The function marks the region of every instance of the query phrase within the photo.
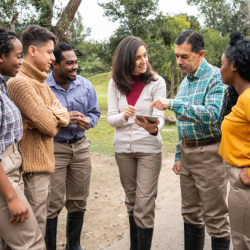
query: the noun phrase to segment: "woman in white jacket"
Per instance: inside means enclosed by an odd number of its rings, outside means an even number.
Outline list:
[[[164,79],[153,72],[148,61],[146,47],[143,41],[137,37],[129,36],[122,40],[115,52],[113,59],[112,79],[110,80],[108,94],[108,123],[112,126],[116,128],[113,142],[115,151],[115,156],[119,169],[121,182],[126,195],[126,205],[129,216],[130,228],[130,236],[131,250],[149,250],[151,246],[154,225],[155,205],[155,201],[157,194],[158,181],[162,160],[162,140],[160,135],[160,131],[164,125],[164,112],[156,109],[148,109],[151,102],[161,97],[166,98],[166,85]],[[150,123],[144,118],[144,122],[141,122],[134,117],[137,115],[147,115],[158,116],[157,123]]]

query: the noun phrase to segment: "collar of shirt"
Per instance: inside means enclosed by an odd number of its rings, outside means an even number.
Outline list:
[[[7,79],[3,76],[0,74],[0,90],[6,94],[7,95],[8,95],[7,91],[7,87],[6,83]]]
[[[196,71],[194,75],[190,76],[191,75],[187,74],[187,78],[189,82],[191,82],[197,79],[200,79],[201,75],[202,75],[204,70],[207,68],[208,64],[205,58],[203,58],[203,60],[201,64]]]
[[[68,92],[73,89],[78,85],[82,85],[81,84],[77,79],[73,81],[71,81],[69,86],[67,90],[67,91],[59,85],[56,82],[53,75],[53,70],[49,75],[48,79],[46,80],[49,86],[52,87],[53,87],[58,90]]]
[[[0,84],[5,83],[6,83],[6,78],[0,74]]]

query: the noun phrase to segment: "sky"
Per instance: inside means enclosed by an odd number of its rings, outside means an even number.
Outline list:
[[[91,36],[88,38],[101,41],[109,38],[120,24],[118,22],[114,23],[109,21],[107,17],[103,17],[103,8],[98,5],[97,2],[98,0],[83,0],[79,8],[79,10],[83,18],[83,23],[85,27],[89,27],[92,29]],[[190,15],[198,15],[198,11],[196,6],[191,6],[187,5],[186,0],[159,0],[159,13],[161,10],[164,14],[168,13],[171,14],[186,13]],[[100,0],[98,1],[102,3],[107,2],[107,0]]]

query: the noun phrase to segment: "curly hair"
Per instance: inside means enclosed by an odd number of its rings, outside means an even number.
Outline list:
[[[229,64],[233,61],[236,69],[237,67],[237,71],[242,78],[250,82],[250,40],[246,39],[238,32],[233,32],[230,36],[230,47],[224,52]]]
[[[143,45],[146,48],[145,44],[140,37],[128,36],[122,40],[116,49],[113,57],[112,66],[112,77],[118,89],[122,94],[127,95],[131,91],[134,81],[132,77],[132,73],[135,69],[136,53],[139,47]],[[156,81],[155,77],[155,73],[153,72],[151,67],[148,62],[146,72],[140,75],[141,77],[141,81],[147,84],[152,81]]]
[[[71,45],[67,43],[63,42],[59,42],[55,47],[54,51],[55,61],[57,64],[61,64],[60,63],[63,58],[62,52],[69,51],[73,51],[73,49]]]
[[[30,25],[22,32],[21,37],[21,41],[23,45],[23,52],[25,56],[28,52],[28,49],[30,45],[39,46],[45,44],[50,41],[56,42],[56,38],[54,34],[45,28],[37,25]]]
[[[9,53],[9,52],[13,50],[14,49],[13,45],[11,41],[12,40],[18,39],[18,37],[15,32],[13,32],[9,30],[5,29],[0,26],[0,55],[4,54],[6,57]]]

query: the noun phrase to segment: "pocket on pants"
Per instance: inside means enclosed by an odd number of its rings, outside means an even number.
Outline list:
[[[241,188],[242,190],[242,188],[246,189],[250,187],[243,186],[245,185],[241,182],[239,175],[241,171],[244,168],[240,167],[236,167],[229,164],[225,162],[225,167],[231,186],[232,186],[236,188]]]
[[[35,173],[26,173],[23,177],[23,179],[27,182],[29,182],[31,180]]]
[[[12,172],[13,172],[21,167],[21,159],[16,158],[16,160],[13,154],[13,158],[11,154],[7,155],[4,155],[3,153],[2,158],[1,162],[4,170],[6,174],[7,175],[11,173]]]

